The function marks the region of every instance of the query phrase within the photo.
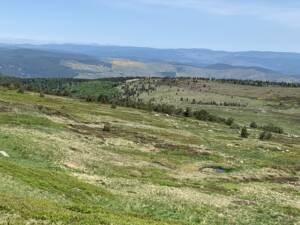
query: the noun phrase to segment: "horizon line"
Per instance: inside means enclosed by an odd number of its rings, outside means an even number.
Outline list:
[[[112,44],[110,43],[106,44],[94,42],[75,42],[69,41],[37,40],[23,38],[17,39],[19,38],[0,38],[0,45],[12,45],[10,46],[17,45],[30,45],[34,46],[57,45],[79,45],[101,47],[107,47],[140,48],[152,49],[161,50],[206,50],[220,52],[236,53],[249,52],[272,53],[283,53],[296,54],[300,54],[300,52],[293,51],[275,50],[229,50],[217,49],[201,47],[166,47],[144,46],[138,46],[122,44]]]

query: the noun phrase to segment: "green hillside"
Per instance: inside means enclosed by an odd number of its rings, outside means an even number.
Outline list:
[[[44,83],[40,80],[10,81],[0,89],[0,224],[117,224],[121,225],[180,224],[190,225],[203,224],[298,224],[300,220],[300,166],[300,95],[299,87],[279,85],[254,86],[217,81],[185,79],[136,79],[134,80],[107,80],[90,81],[56,80],[52,85],[69,91],[68,97],[56,96],[54,91],[49,87],[51,95],[38,93],[43,90],[32,88]],[[101,99],[79,100],[81,94],[86,97],[107,94],[113,104],[103,104]],[[184,109],[180,112],[170,111],[170,113],[160,112],[158,105],[163,103]],[[214,120],[205,120],[194,112],[206,110]],[[241,138],[241,130],[246,125],[249,138]],[[259,139],[262,132],[268,132],[269,128],[272,137]],[[282,128],[282,132],[275,132],[274,127]],[[256,122],[257,126],[250,127],[250,122]],[[187,106],[191,111],[189,115],[185,111]],[[129,103],[133,107],[120,107]],[[232,127],[233,122],[239,127]],[[147,110],[139,109],[147,106]],[[229,123],[230,116],[234,120]],[[269,123],[274,124],[270,129]]]

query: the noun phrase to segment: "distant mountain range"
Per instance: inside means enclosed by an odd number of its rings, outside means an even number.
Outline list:
[[[2,44],[0,47],[0,73],[10,75],[25,77],[65,77],[96,78],[119,76],[196,76],[222,78],[249,79],[280,81],[300,82],[300,54],[296,53],[270,52],[234,52],[216,51],[204,49],[161,49],[130,47],[88,45],[62,44],[51,44],[43,45],[21,44],[12,45]]]

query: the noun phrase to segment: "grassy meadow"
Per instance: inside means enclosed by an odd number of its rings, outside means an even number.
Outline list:
[[[203,109],[226,118],[231,117],[241,126],[247,126],[250,135],[247,139],[240,136],[240,129],[233,129],[225,124],[198,120],[192,117],[176,116],[154,112],[105,104],[30,92],[21,93],[5,88],[0,88],[0,224],[91,224],[136,225],[167,224],[171,225],[222,224],[286,224],[300,224],[300,89],[276,86],[260,87],[204,81],[192,84],[187,79],[172,85],[154,79],[155,89],[151,91],[143,91],[137,96],[131,96],[134,100],[171,103],[184,108]],[[248,126],[253,121],[260,125],[272,123],[283,128],[284,132],[280,134],[274,133],[270,140],[259,140],[261,129]],[[239,102],[241,106],[231,106],[203,104],[211,101],[222,102]],[[105,85],[93,84],[96,92],[101,94]],[[90,94],[91,87],[84,84],[79,87]],[[136,80],[126,85],[141,85],[144,80]],[[103,126],[108,123],[112,125],[110,131],[104,131]],[[192,103],[193,98],[198,104]]]

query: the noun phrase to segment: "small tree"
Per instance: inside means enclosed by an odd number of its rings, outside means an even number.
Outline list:
[[[250,127],[255,129],[259,126],[256,124],[256,121],[255,123],[254,121],[250,123]]]
[[[241,137],[244,138],[248,138],[250,134],[249,133],[246,127],[244,126],[241,131]]]

